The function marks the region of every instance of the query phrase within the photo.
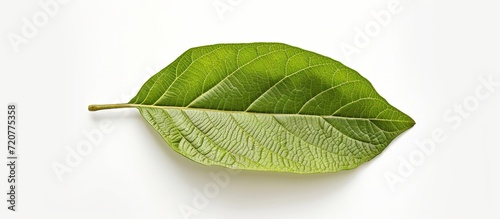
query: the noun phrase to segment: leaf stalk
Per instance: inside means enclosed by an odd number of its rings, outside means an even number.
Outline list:
[[[124,103],[120,103],[118,104],[93,104],[88,106],[88,110],[91,111],[96,111],[110,109],[127,108],[132,108],[137,106],[133,104]]]

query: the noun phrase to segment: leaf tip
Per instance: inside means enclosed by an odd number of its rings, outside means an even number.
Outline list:
[[[414,119],[407,115],[408,127],[407,129],[409,129],[413,127],[416,123]]]

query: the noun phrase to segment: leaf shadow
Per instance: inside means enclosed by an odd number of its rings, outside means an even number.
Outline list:
[[[175,165],[176,173],[176,178],[189,187],[203,192],[206,186],[217,182],[210,175],[210,173],[215,174],[222,173],[230,176],[228,185],[224,187],[220,187],[217,195],[213,199],[225,205],[237,209],[252,209],[273,206],[278,207],[283,205],[283,202],[290,203],[299,203],[330,197],[336,193],[338,193],[366,168],[364,164],[354,170],[342,171],[336,173],[316,174],[299,174],[276,172],[246,171],[240,171],[234,175],[228,174],[228,169],[223,167],[215,166],[206,166],[192,161],[175,152],[152,127],[143,121],[141,126],[136,128],[143,128],[149,130],[151,134],[147,138],[154,139],[156,146],[161,148],[168,160],[168,165]],[[191,192],[189,196],[195,196]]]
[[[112,110],[104,110],[96,112],[93,112],[89,113],[91,118],[94,122],[98,122],[103,120],[107,120],[118,121],[119,119],[128,118],[133,119],[142,117],[140,115],[135,112],[139,111],[135,109],[114,109]]]

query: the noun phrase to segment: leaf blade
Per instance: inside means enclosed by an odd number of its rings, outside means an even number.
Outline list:
[[[371,83],[355,71],[328,57],[280,43],[252,43],[248,44],[221,44],[192,48],[184,53],[172,63],[148,80],[138,93],[129,103],[138,108],[142,115],[175,151],[196,162],[208,165],[216,165],[239,169],[309,173],[335,172],[354,168],[378,155],[397,136],[414,125],[413,119],[392,106],[376,92]]]

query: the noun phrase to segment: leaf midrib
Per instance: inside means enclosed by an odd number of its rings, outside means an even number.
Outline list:
[[[172,106],[166,106],[150,105],[127,103],[123,103],[121,104],[93,105],[89,106],[89,110],[94,111],[105,109],[120,108],[139,108],[137,107],[146,108],[166,109],[187,110],[195,110],[209,112],[231,113],[236,114],[248,114],[259,115],[282,116],[288,116],[311,117],[333,118],[344,119],[361,120],[376,121],[400,122],[403,123],[412,123],[411,121],[401,120],[382,119],[376,118],[361,118],[341,116],[325,115],[306,114],[290,113],[289,114],[283,113],[267,113],[255,112],[243,111],[223,110],[203,108],[186,107]]]

